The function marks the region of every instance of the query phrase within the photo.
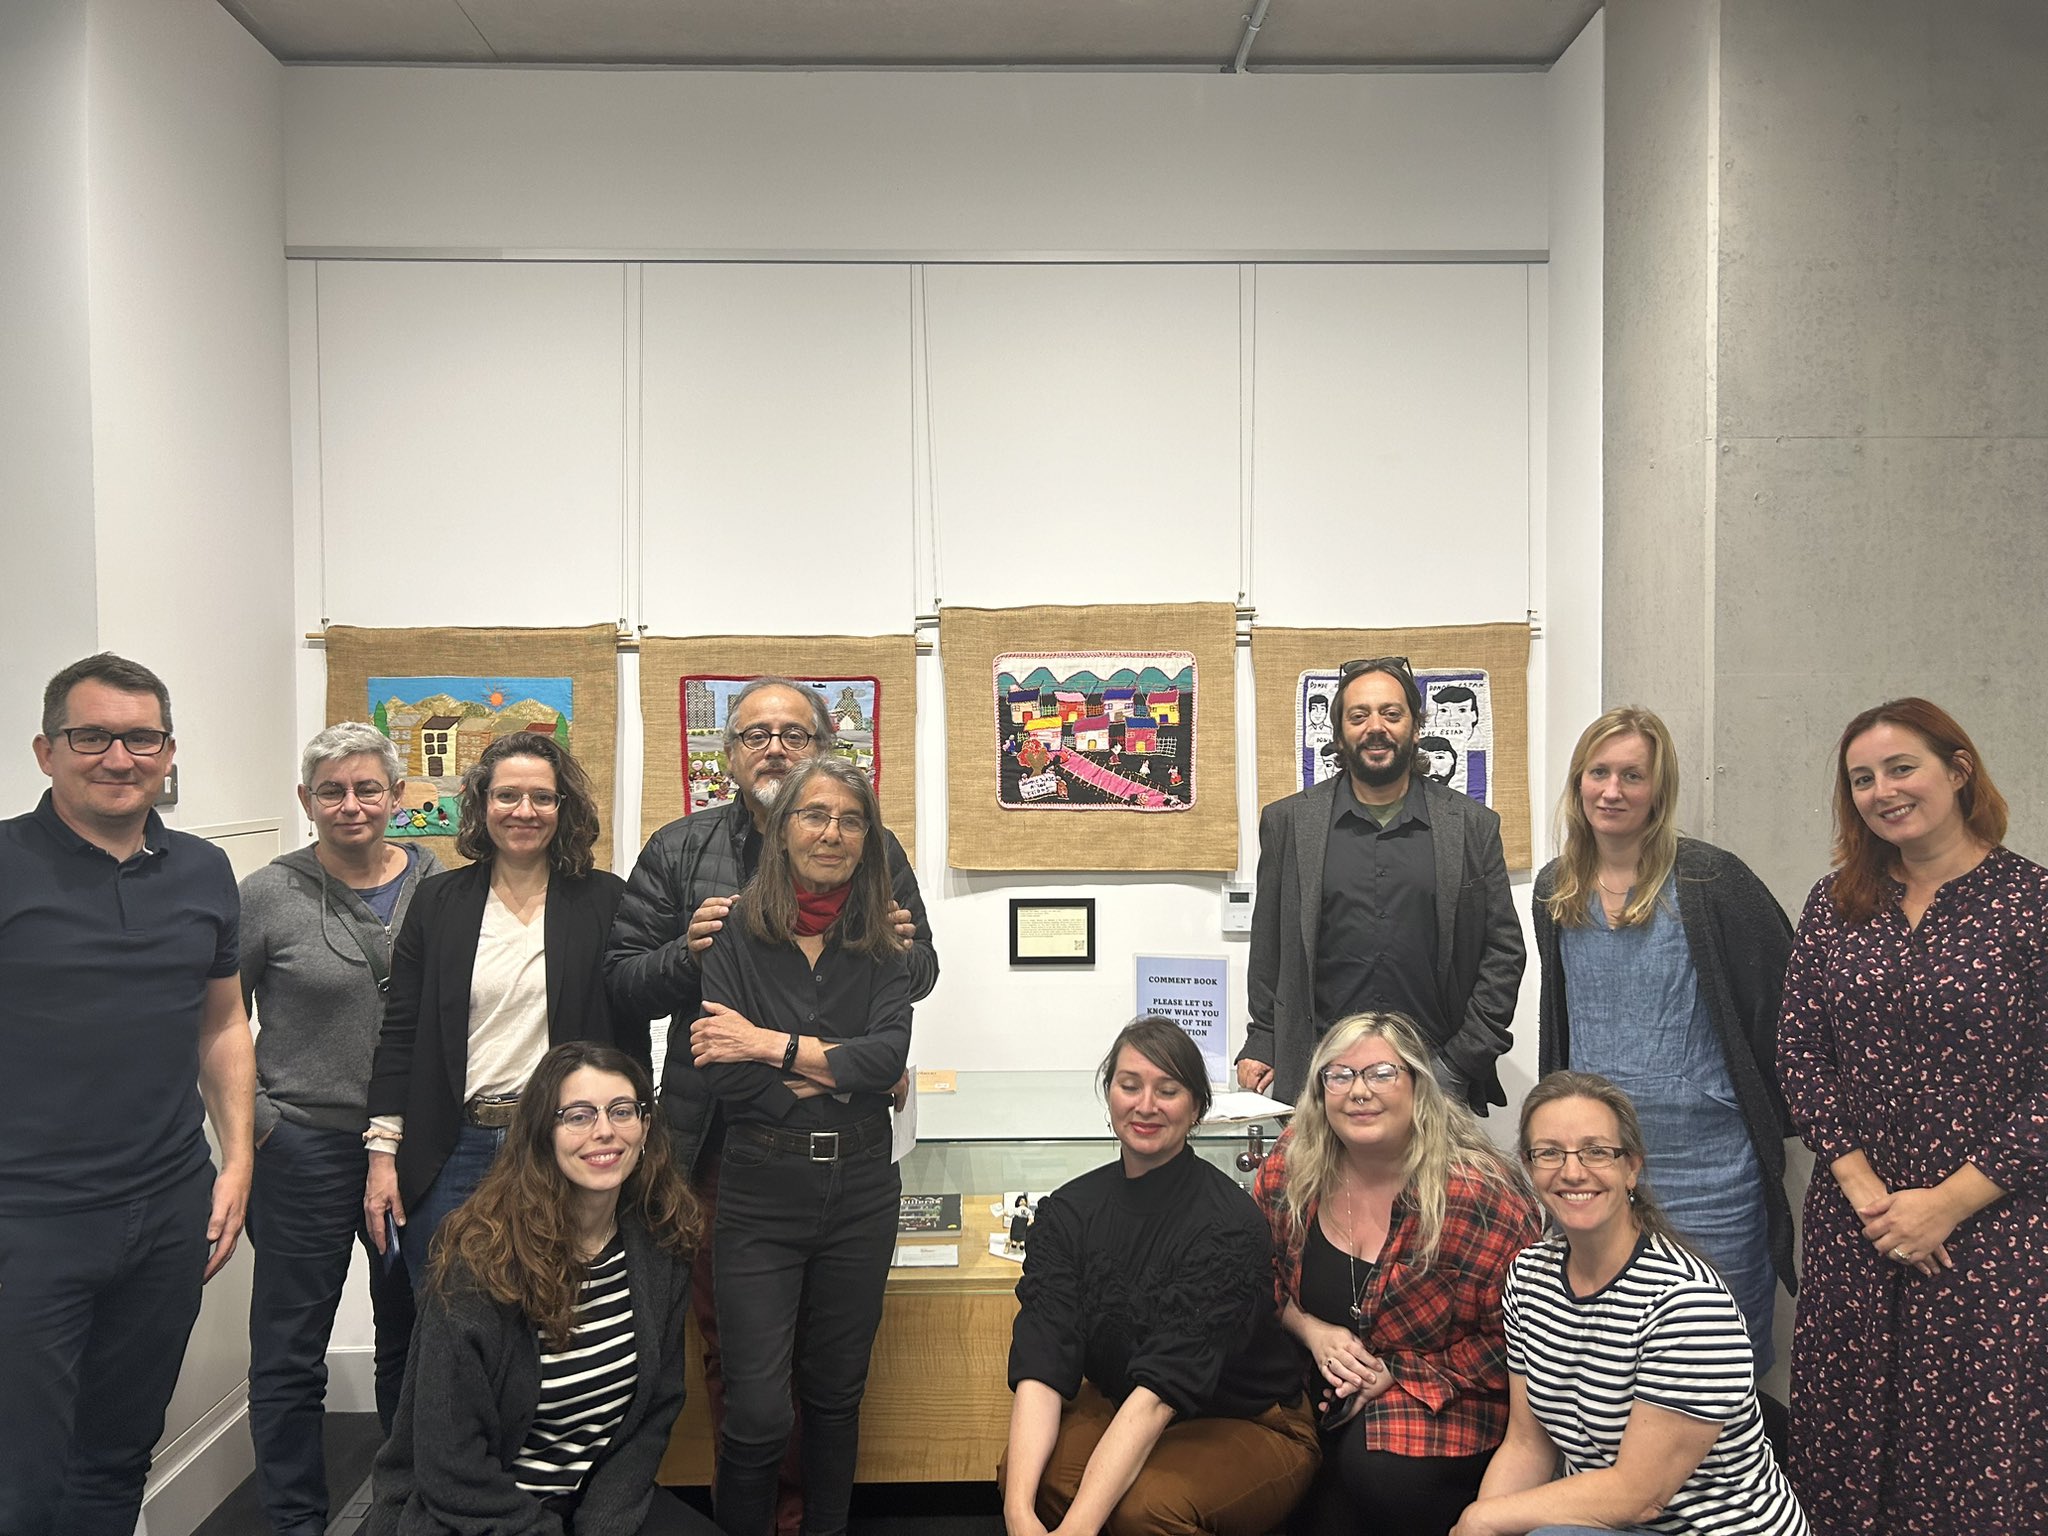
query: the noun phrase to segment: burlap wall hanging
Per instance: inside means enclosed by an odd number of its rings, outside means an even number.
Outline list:
[[[747,681],[764,673],[785,676],[818,689],[833,720],[841,751],[872,773],[885,823],[915,860],[916,649],[913,636],[863,637],[711,637],[643,639],[639,658],[644,732],[642,841],[671,820],[728,800],[733,792],[723,753],[726,701]]]
[[[1528,627],[1524,624],[1502,624],[1390,630],[1318,630],[1253,627],[1252,650],[1258,713],[1258,799],[1261,807],[1339,772],[1332,698],[1339,668],[1356,657],[1407,656],[1426,699],[1415,769],[1487,804],[1501,816],[1505,860],[1510,870],[1531,868],[1532,848],[1528,779],[1527,706]]]
[[[944,607],[940,616],[940,649],[946,688],[949,861],[956,868],[992,870],[1231,870],[1238,864],[1235,759],[1235,616],[1229,603],[984,609]]]
[[[450,866],[463,862],[454,852],[460,777],[494,738],[519,729],[547,732],[571,751],[593,782],[602,828],[594,855],[599,868],[611,867],[617,713],[617,629],[610,624],[566,629],[372,629],[333,625],[326,630],[328,723],[366,719],[392,739],[405,763],[408,782],[402,804],[392,809],[391,836],[422,841]]]

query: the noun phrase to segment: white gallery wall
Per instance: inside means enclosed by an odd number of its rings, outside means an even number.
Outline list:
[[[652,634],[920,633],[943,605],[1207,600],[1241,604],[1268,625],[1400,625],[1548,619],[1553,464],[1598,465],[1597,403],[1564,443],[1547,408],[1560,354],[1598,366],[1598,57],[1571,84],[1596,132],[1549,142],[1562,108],[1544,74],[1309,77],[753,74],[291,68],[284,73],[298,632],[329,623],[515,625],[609,622]],[[1243,1028],[1243,943],[1221,935],[1219,875],[968,875],[948,869],[940,658],[919,658],[917,864],[942,959],[939,988],[917,1012],[918,1063],[961,1070],[1090,1066],[1131,1007],[1134,954],[1228,954],[1233,1030]],[[1090,972],[1014,973],[1005,963],[1010,895],[1094,895],[1100,958]],[[1597,608],[1532,642],[1532,782],[1543,827],[1553,790],[1544,701],[1560,673],[1572,698],[1597,700]],[[619,863],[639,844],[638,656],[620,656]],[[1240,872],[1256,863],[1255,718],[1248,650],[1239,647]],[[337,1396],[368,1405],[367,1319],[353,1294],[336,1339]],[[299,727],[324,720],[324,659],[310,642],[299,648]],[[1572,494],[1568,548],[1599,547],[1597,476]],[[1533,1079],[1533,977],[1510,1090]],[[1597,601],[1597,566],[1566,573],[1571,602]],[[1564,319],[1587,334],[1560,339],[1549,294],[1571,281]],[[1568,244],[1593,272],[1552,270],[1552,244]],[[1571,181],[1560,231],[1553,174]]]
[[[171,688],[179,746],[180,803],[165,819],[216,841],[244,869],[276,851],[294,754],[290,465],[286,377],[282,67],[212,0],[11,0],[0,16],[0,430],[0,517],[9,553],[0,582],[7,751],[0,758],[6,815],[29,808],[47,785],[28,752],[45,680],[62,665],[103,647],[149,663]],[[190,1531],[248,1472],[250,1454],[238,1421],[245,1395],[248,1253],[245,1248],[209,1285],[157,1452],[145,1516],[159,1536]]]

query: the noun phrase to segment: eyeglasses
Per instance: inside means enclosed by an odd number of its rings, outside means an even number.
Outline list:
[[[869,829],[869,819],[861,812],[851,812],[834,814],[817,807],[805,807],[792,812],[792,818],[809,833],[822,836],[828,827],[836,823],[843,836],[860,839]]]
[[[380,804],[390,792],[391,786],[376,781],[364,781],[349,785],[332,782],[322,783],[310,791],[311,797],[324,806],[331,808],[340,806],[353,793],[355,800],[364,805]]]
[[[1627,1156],[1625,1148],[1596,1144],[1574,1149],[1547,1145],[1529,1149],[1522,1155],[1530,1166],[1546,1170],[1556,1170],[1563,1166],[1567,1158],[1576,1157],[1582,1168],[1590,1170],[1606,1169]]]
[[[751,751],[757,752],[763,750],[771,740],[780,740],[785,749],[791,752],[803,752],[817,739],[815,732],[794,726],[773,730],[764,726],[753,726],[737,733],[737,739]]]
[[[1324,1067],[1317,1075],[1325,1093],[1348,1091],[1356,1081],[1362,1079],[1367,1086],[1376,1092],[1391,1087],[1407,1069],[1401,1064],[1380,1061],[1359,1069],[1344,1065]]]
[[[500,809],[509,811],[518,807],[522,801],[528,801],[536,811],[544,812],[556,809],[562,798],[556,791],[544,789],[519,790],[507,787],[493,789],[490,793],[491,802]]]
[[[557,1110],[554,1115],[558,1126],[575,1132],[587,1132],[594,1128],[601,1113],[614,1127],[625,1128],[637,1123],[649,1114],[649,1105],[645,1102],[621,1099],[610,1102],[601,1110],[588,1102],[576,1102]]]
[[[104,755],[118,740],[132,757],[147,757],[159,754],[170,739],[168,732],[156,729],[140,728],[119,732],[91,726],[62,729],[55,733],[64,737],[73,752],[83,755]]]
[[[1356,659],[1343,663],[1340,670],[1340,681],[1344,681],[1361,672],[1379,670],[1391,670],[1412,678],[1412,668],[1408,657],[1399,655],[1387,655],[1378,657]]]

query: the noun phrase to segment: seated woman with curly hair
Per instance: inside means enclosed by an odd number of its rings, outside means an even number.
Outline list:
[[[673,1536],[709,1529],[707,1521],[654,1486],[654,1475],[684,1398],[684,1324],[698,1209],[667,1153],[664,1120],[650,1114],[651,1083],[641,1064],[609,1046],[574,1041],[549,1050],[531,1076],[502,1152],[470,1199],[446,1219],[423,1295],[404,1388],[391,1437],[377,1457],[365,1536]]]

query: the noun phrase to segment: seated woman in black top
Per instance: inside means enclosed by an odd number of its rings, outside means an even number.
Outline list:
[[[684,1324],[697,1215],[695,1201],[669,1159],[662,1118],[650,1115],[651,1083],[642,1065],[611,1047],[574,1041],[549,1050],[531,1075],[502,1152],[470,1199],[446,1219],[423,1294],[408,1370],[391,1437],[378,1455],[365,1536],[685,1536],[705,1523],[652,1481],[684,1398]]]
[[[1244,1190],[1186,1145],[1211,1096],[1198,1047],[1171,1021],[1148,1016],[1125,1026],[1103,1064],[1102,1082],[1121,1159],[1066,1184],[1040,1204],[1030,1235],[1008,1368],[1015,1401],[1000,1477],[1008,1536],[1193,1533],[1257,1536],[1276,1529],[1310,1483],[1318,1463],[1316,1434],[1287,1339],[1276,1320],[1268,1226]]]
[[[869,780],[845,759],[825,755],[791,772],[768,814],[757,873],[736,899],[720,939],[702,957],[703,1014],[691,1031],[692,1056],[720,1103],[727,1130],[719,1166],[712,1260],[725,1392],[725,1422],[716,1475],[715,1512],[720,1528],[737,1536],[767,1536],[773,1521],[778,1471],[792,1427],[791,1374],[803,1407],[802,1475],[806,1536],[836,1536],[845,1529],[858,1445],[858,1417],[896,1234],[900,1182],[891,1151],[890,1096],[906,1065],[911,1019],[909,975],[889,918],[891,891],[885,840]]]

